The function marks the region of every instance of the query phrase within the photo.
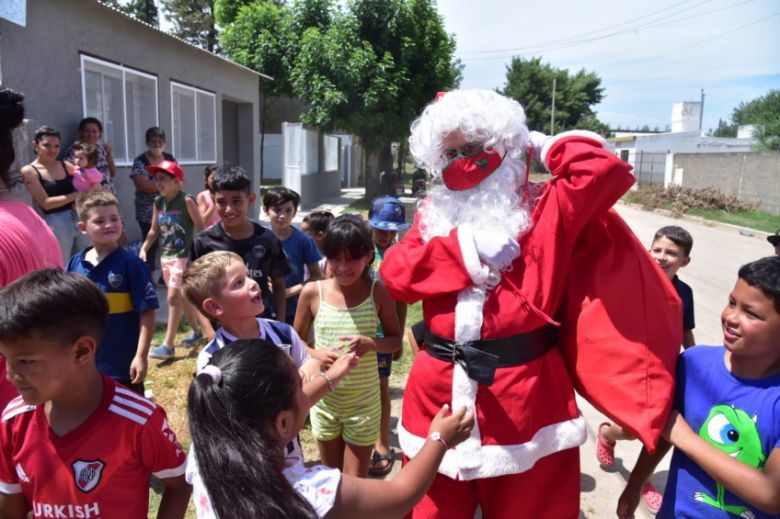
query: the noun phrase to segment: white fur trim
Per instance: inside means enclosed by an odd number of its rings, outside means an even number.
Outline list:
[[[458,227],[456,232],[462,256],[466,269],[474,284],[481,285],[487,281],[489,271],[488,267],[482,264],[479,258],[474,239],[474,230],[472,226],[466,224]]]
[[[469,378],[465,370],[461,365],[454,363],[453,368],[452,393],[452,410],[458,410],[464,406],[476,415],[476,409],[475,402],[479,383]],[[471,471],[479,469],[481,462],[481,451],[482,447],[481,434],[476,419],[469,437],[460,444],[454,461],[459,471]]]
[[[477,467],[465,469],[460,466],[460,459],[463,443],[447,451],[438,471],[442,474],[451,478],[467,481],[524,472],[532,468],[537,461],[543,457],[584,444],[587,438],[586,420],[581,416],[577,418],[549,425],[538,430],[530,441],[521,444],[505,445],[482,445],[480,451],[480,462]],[[398,423],[398,432],[400,445],[405,455],[412,458],[419,452],[427,438],[415,436]]]
[[[594,141],[594,144],[602,148],[606,147],[606,140],[601,136],[595,132],[584,130],[572,130],[558,134],[547,139],[545,142],[541,152],[541,160],[547,167],[547,154],[554,144],[569,137],[577,137],[586,138]]]

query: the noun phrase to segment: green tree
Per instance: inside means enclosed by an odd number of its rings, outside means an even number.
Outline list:
[[[757,150],[769,150],[780,151],[780,90],[771,90],[767,95],[742,103],[733,110],[732,120],[735,125],[743,125],[752,124],[758,127],[755,135],[758,141]]]
[[[454,39],[445,32],[442,21],[431,0],[352,0],[344,11],[334,11],[331,23],[327,28],[310,27],[303,33],[300,49],[291,77],[294,94],[311,106],[303,117],[305,123],[327,130],[340,129],[357,135],[367,152],[366,191],[368,198],[378,193],[380,172],[392,170],[391,142],[403,140],[408,134],[410,122],[434,96],[436,92],[456,86],[460,78],[460,64],[452,57],[455,47]]]
[[[216,0],[215,8],[217,23],[224,28],[220,37],[223,50],[234,60],[275,78],[262,84],[266,95],[293,95],[306,103],[309,108],[302,118],[304,123],[327,131],[337,129],[357,135],[367,152],[366,188],[369,197],[378,191],[380,171],[392,169],[391,142],[403,140],[408,134],[410,122],[438,92],[456,86],[460,79],[460,63],[452,57],[455,47],[454,39],[446,33],[432,0],[352,0],[343,9],[333,0],[297,0],[291,5],[268,1],[247,2]]]
[[[711,132],[711,135],[715,137],[729,137],[733,138],[737,136],[737,125],[721,119],[718,120],[718,126],[715,130]]]
[[[159,27],[159,15],[155,0],[131,0],[127,2],[120,2],[117,0],[100,0],[105,4],[120,10],[140,20],[156,27]]]
[[[186,41],[211,52],[219,53],[220,49],[218,43],[219,32],[217,28],[214,13],[215,0],[162,0],[161,5],[172,25],[172,34]]]
[[[215,18],[222,27],[233,22],[237,17],[242,6],[258,3],[272,3],[278,6],[285,4],[285,0],[214,0],[214,8]]]
[[[529,128],[545,132],[549,134],[572,129],[587,129],[603,133],[608,132],[608,126],[599,121],[592,107],[603,99],[603,89],[600,78],[594,73],[581,70],[573,74],[565,69],[559,69],[541,61],[541,57],[526,59],[516,56],[507,67],[506,83],[500,92],[520,102],[526,113]],[[551,129],[553,79],[556,83],[555,102],[555,127]]]
[[[261,79],[261,118],[260,122],[261,138],[261,151],[264,146],[268,97],[293,95],[289,79],[289,75],[295,55],[294,48],[293,26],[290,9],[286,6],[280,6],[273,2],[254,2],[229,11],[217,11],[217,20],[223,24],[223,16],[227,15],[229,20],[221,34],[220,39],[223,51],[234,61],[271,77]],[[263,162],[261,158],[260,179],[262,183],[264,173]]]

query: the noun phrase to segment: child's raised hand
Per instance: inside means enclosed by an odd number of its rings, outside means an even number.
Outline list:
[[[332,365],[327,371],[327,375],[332,379],[337,382],[341,380],[353,369],[358,365],[359,361],[358,356],[350,352],[346,352],[335,360]]]
[[[376,345],[372,338],[362,335],[347,335],[339,337],[339,341],[346,341],[342,348],[350,352],[354,353],[359,357],[366,353],[375,349]]]
[[[447,416],[449,409],[449,404],[444,404],[432,421],[429,429],[429,433],[438,432],[450,448],[460,443],[469,437],[474,424],[474,411],[468,411],[464,405],[457,411]]]

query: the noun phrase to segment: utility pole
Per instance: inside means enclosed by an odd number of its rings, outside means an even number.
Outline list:
[[[703,117],[704,107],[705,95],[704,90],[702,87],[701,92],[700,110],[699,129],[700,133],[701,133],[703,122]]]
[[[555,121],[555,108],[556,86],[557,78],[553,78],[552,95],[551,119],[551,123],[550,135],[555,135],[554,127]]]

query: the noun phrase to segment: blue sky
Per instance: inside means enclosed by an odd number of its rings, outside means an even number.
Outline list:
[[[596,107],[599,118],[610,125],[663,127],[670,123],[672,104],[679,101],[699,101],[701,88],[705,90],[704,128],[715,128],[719,117],[727,120],[738,103],[764,95],[771,89],[780,89],[780,0],[659,0],[655,1],[615,0],[548,0],[544,1],[492,0],[439,0],[438,7],[448,31],[456,36],[457,54],[465,65],[461,87],[466,88],[502,88],[505,81],[506,68],[512,56],[541,56],[544,63],[574,71],[584,68],[601,76],[606,98]]]

